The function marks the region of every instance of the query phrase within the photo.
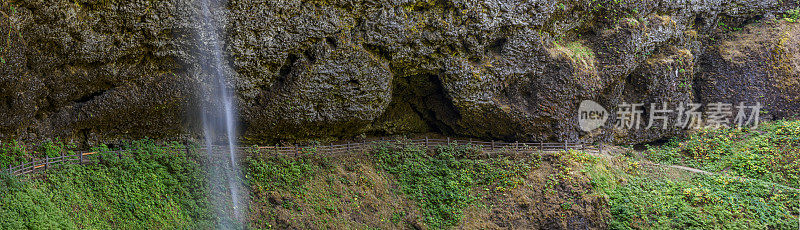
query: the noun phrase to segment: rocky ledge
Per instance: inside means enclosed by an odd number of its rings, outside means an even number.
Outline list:
[[[469,1],[457,0],[268,0],[228,0],[213,13],[223,29],[231,86],[236,88],[244,142],[352,137],[362,134],[381,135],[434,132],[467,137],[515,140],[579,140],[636,143],[655,141],[682,133],[682,129],[623,130],[607,127],[589,133],[579,130],[577,107],[584,100],[594,100],[613,112],[621,102],[678,104],[691,102],[762,103],[768,119],[796,117],[800,110],[798,76],[800,69],[800,24],[781,19],[787,10],[798,8],[798,1],[724,0],[576,0],[564,1],[508,0]],[[190,0],[141,0],[119,1],[87,0],[5,0],[0,9],[0,139],[38,140],[56,138],[89,144],[145,137],[168,139],[194,137],[198,101],[210,99],[198,90],[203,78],[203,34],[197,34],[197,4]]]

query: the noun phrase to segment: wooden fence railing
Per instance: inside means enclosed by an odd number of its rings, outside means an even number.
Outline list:
[[[491,141],[491,142],[482,141],[447,139],[432,139],[426,138],[413,140],[389,140],[354,142],[339,144],[304,146],[263,146],[237,147],[238,155],[261,154],[271,154],[289,156],[297,156],[311,154],[320,154],[328,156],[358,152],[368,151],[383,143],[413,144],[427,148],[446,145],[468,145],[479,149],[488,154],[501,154],[507,152],[513,152],[517,154],[526,154],[567,150],[579,150],[591,153],[602,154],[602,146],[593,146],[582,143],[572,143],[568,142],[558,143],[546,143],[542,142],[532,143]],[[16,176],[28,174],[41,170],[46,170],[58,165],[69,163],[80,164],[102,162],[104,157],[111,157],[122,158],[130,155],[124,150],[115,150],[113,151],[98,151],[86,152],[70,155],[63,155],[56,157],[47,157],[7,168],[5,171],[10,174]],[[199,148],[198,151],[206,151],[206,148]],[[215,145],[214,149],[219,148],[223,151],[221,147]]]

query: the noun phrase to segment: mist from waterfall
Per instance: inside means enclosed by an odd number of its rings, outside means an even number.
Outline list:
[[[217,229],[237,229],[242,228],[247,204],[241,194],[245,194],[241,179],[241,171],[236,159],[237,114],[234,102],[233,89],[229,88],[225,70],[227,66],[222,51],[222,41],[219,34],[220,27],[218,21],[212,13],[212,9],[220,9],[223,5],[223,1],[200,0],[200,14],[198,40],[201,45],[200,59],[202,64],[201,92],[205,93],[204,102],[201,108],[201,115],[208,161],[209,196],[218,220]]]

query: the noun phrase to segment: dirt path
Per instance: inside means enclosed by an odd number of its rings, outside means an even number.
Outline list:
[[[649,163],[656,166],[658,166],[667,167],[681,170],[690,172],[702,174],[707,175],[715,175],[715,173],[710,172],[694,168],[684,166],[674,165],[666,165],[655,163]]]
[[[722,175],[722,173],[715,172],[711,172],[686,166],[676,165],[659,164],[646,159],[639,151],[636,151],[636,155],[640,163],[642,163],[653,166],[665,168],[669,168],[687,172],[701,174],[709,176],[714,175]],[[592,155],[602,157],[611,157],[614,153],[621,154],[619,151],[623,151],[620,149],[616,149],[612,148],[608,148],[609,150],[608,152],[604,152],[601,156],[600,154],[590,153]],[[796,192],[800,192],[800,189],[795,188],[771,182],[767,182],[771,184],[775,187]],[[733,176],[727,175],[736,179],[747,180],[756,180],[760,181],[765,182],[761,180],[743,177]]]
[[[648,161],[644,163],[646,163],[655,166],[671,168],[689,172],[707,175],[723,175],[720,173],[709,172],[699,169],[684,166],[676,165],[668,165],[660,164]],[[778,183],[768,182],[776,187],[796,192],[800,192],[800,189],[795,188],[779,184]],[[727,175],[736,179],[745,180],[756,180],[764,182],[764,181],[756,179]]]

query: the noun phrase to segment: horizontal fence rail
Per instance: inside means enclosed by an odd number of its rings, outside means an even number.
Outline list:
[[[387,140],[352,142],[340,144],[301,146],[261,146],[237,147],[236,151],[245,156],[252,154],[269,155],[298,156],[312,154],[318,154],[328,156],[368,151],[373,149],[377,146],[388,143],[403,144],[411,144],[428,148],[448,145],[469,146],[479,149],[489,155],[495,154],[500,155],[511,152],[518,154],[529,154],[569,150],[579,150],[590,153],[602,154],[603,146],[593,146],[582,143],[573,143],[569,142],[555,143],[538,142],[534,143],[513,142],[460,140],[454,139],[432,139],[426,138],[413,140]],[[68,155],[62,154],[61,156],[38,159],[4,169],[8,173],[15,176],[25,175],[68,163],[75,164],[83,164],[99,162],[103,162],[103,158],[113,157],[122,158],[128,155],[125,150],[114,150],[112,151],[94,151]],[[228,151],[220,146],[212,146],[212,151]],[[208,151],[206,147],[196,149],[200,151]],[[182,151],[188,151],[193,148],[187,148]]]

